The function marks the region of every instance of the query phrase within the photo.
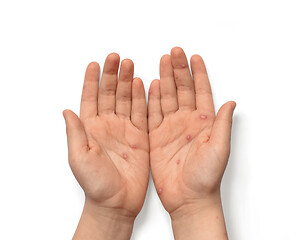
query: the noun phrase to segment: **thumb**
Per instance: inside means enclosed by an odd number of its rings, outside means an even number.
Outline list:
[[[72,154],[81,151],[87,147],[88,143],[85,131],[82,123],[76,114],[69,110],[64,110],[63,113],[66,125],[66,129],[68,145],[69,154]]]
[[[236,104],[234,101],[230,101],[221,106],[219,110],[215,119],[214,125],[213,125],[211,134],[210,141],[215,144],[222,149],[226,149],[227,146],[229,151],[231,134],[232,123],[233,113],[236,106]]]

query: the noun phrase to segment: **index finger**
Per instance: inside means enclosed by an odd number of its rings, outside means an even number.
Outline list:
[[[98,88],[99,84],[100,68],[99,64],[95,62],[93,62],[88,65],[85,75],[85,78],[83,88],[81,101],[80,110],[80,119],[84,119],[95,116],[97,115],[98,103]]]
[[[197,109],[204,110],[212,114],[213,115],[215,115],[212,93],[206,69],[203,59],[198,55],[193,55],[190,60],[193,77],[194,81],[196,98],[196,105]]]

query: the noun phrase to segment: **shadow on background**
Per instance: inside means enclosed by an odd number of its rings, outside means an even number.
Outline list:
[[[243,115],[235,114],[233,121],[232,135],[231,148],[231,152],[228,165],[224,175],[221,187],[222,200],[224,212],[225,219],[229,238],[235,240],[239,240],[240,238],[239,232],[237,228],[238,222],[242,219],[239,219],[239,212],[242,210],[240,204],[238,206],[240,193],[242,193],[243,186],[245,190],[246,180],[246,170],[248,164],[244,163],[245,158],[244,155],[246,147],[246,143],[245,139],[242,139],[245,131],[244,127],[245,123],[244,122],[245,118]]]

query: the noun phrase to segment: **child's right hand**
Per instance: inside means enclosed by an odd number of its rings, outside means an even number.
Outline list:
[[[100,87],[99,82],[100,68],[98,64],[93,62],[87,68],[84,84],[81,103],[80,118],[68,109],[64,111],[67,129],[69,160],[72,171],[85,193],[86,198],[84,210],[74,239],[89,236],[95,232],[89,229],[96,225],[96,231],[103,231],[98,234],[110,239],[128,238],[131,232],[134,219],[141,209],[143,205],[148,184],[149,172],[149,146],[147,130],[147,114],[145,93],[142,81],[137,78],[133,79],[134,66],[132,61],[128,59],[122,61],[118,82],[117,77],[119,65],[119,55],[110,53],[105,62]],[[114,230],[110,232],[110,228],[120,228]],[[86,227],[80,226],[93,223]]]

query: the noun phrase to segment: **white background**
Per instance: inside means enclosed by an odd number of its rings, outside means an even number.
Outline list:
[[[303,174],[302,137],[303,133],[302,92],[303,70],[302,1],[259,0],[249,1],[240,0],[182,1],[67,1],[19,1],[0,1],[0,202],[0,239],[71,239],[78,222],[83,206],[83,193],[70,171],[67,159],[67,150],[64,121],[61,113],[66,107],[78,113],[83,80],[86,66],[90,61],[97,61],[102,65],[107,54],[114,51],[119,53],[122,58],[131,58],[135,64],[135,75],[143,78],[146,89],[154,78],[158,78],[158,66],[160,57],[175,46],[183,47],[188,57],[196,53],[202,55],[206,63],[213,91],[216,109],[228,100],[236,100],[237,106],[234,121],[231,158],[222,183],[223,204],[230,240],[302,239],[303,196],[302,192]],[[173,239],[169,218],[162,206],[151,181],[144,206],[135,223],[133,239]]]

